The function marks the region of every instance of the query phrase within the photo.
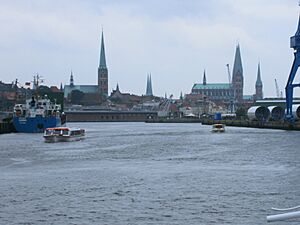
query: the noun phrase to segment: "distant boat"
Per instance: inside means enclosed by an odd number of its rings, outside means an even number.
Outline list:
[[[45,140],[45,142],[61,142],[78,141],[83,139],[85,135],[85,131],[84,129],[76,128],[61,127],[58,127],[54,128],[47,128],[45,131],[43,136]]]
[[[223,124],[217,123],[219,124],[213,124],[212,127],[212,132],[225,132],[225,125]]]

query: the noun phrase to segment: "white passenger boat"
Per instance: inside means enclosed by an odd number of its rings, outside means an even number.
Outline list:
[[[45,142],[60,142],[77,141],[83,139],[85,135],[85,131],[84,129],[76,128],[61,127],[58,127],[54,128],[47,128],[45,131],[43,136],[45,140]]]
[[[212,128],[212,132],[225,132],[225,126],[226,125],[222,124],[218,123],[220,124],[213,124]]]

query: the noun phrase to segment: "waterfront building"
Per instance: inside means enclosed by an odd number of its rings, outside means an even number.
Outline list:
[[[128,93],[123,93],[121,92],[118,84],[117,83],[116,89],[112,91],[112,92],[108,99],[111,102],[115,105],[115,108],[120,108],[123,110],[127,110],[132,109],[138,111],[142,111],[151,109],[156,108],[160,101],[160,98],[152,95],[146,95],[140,96]]]
[[[194,84],[192,88],[191,96],[192,95],[197,95],[201,98],[206,98],[212,101],[219,101],[225,102],[223,101],[228,101],[234,97],[234,91],[232,87],[232,84],[228,83],[207,83],[206,72],[204,71],[202,84],[198,83]]]
[[[98,85],[76,85],[74,81],[74,76],[72,71],[71,70],[70,80],[70,84],[64,86],[64,100],[65,98],[67,104],[69,103],[73,103],[87,105],[93,105],[100,104],[101,102],[101,97],[99,94],[98,90]],[[76,99],[76,102],[74,102],[74,99]]]
[[[260,63],[258,66],[257,78],[255,88],[255,95],[244,95],[243,90],[244,85],[243,68],[241,56],[240,44],[236,46],[233,69],[232,74],[232,79],[227,83],[208,83],[206,73],[204,70],[203,78],[203,82],[194,84],[192,88],[191,94],[185,96],[191,101],[197,101],[201,100],[206,99],[206,101],[212,101],[219,105],[226,105],[230,107],[232,112],[233,105],[242,105],[247,106],[253,104],[253,101],[260,99],[263,99],[263,86],[261,78],[261,74]]]
[[[22,103],[25,101],[27,93],[30,93],[30,90],[28,90],[25,88],[19,88],[18,85],[18,81],[16,78],[16,81],[11,83],[5,83],[1,81],[0,82],[0,111],[11,111],[16,103]]]

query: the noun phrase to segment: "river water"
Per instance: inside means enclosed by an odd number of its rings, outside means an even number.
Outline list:
[[[69,126],[86,128],[86,137],[84,141],[64,143],[44,143],[41,134],[6,134],[0,136],[0,224],[97,224],[118,225],[135,224],[139,225],[150,224],[206,225],[215,224],[247,224],[251,225],[266,224],[266,215],[277,214],[270,207],[292,207],[300,204],[300,132],[228,127],[225,133],[219,134],[209,132],[211,127],[198,124],[157,124],[135,123],[70,123]],[[299,224],[300,219],[288,222],[277,222],[271,224]]]

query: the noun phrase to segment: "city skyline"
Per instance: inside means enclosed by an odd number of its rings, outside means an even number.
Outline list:
[[[100,54],[101,29],[104,28],[106,59],[109,72],[109,93],[119,84],[121,91],[145,95],[146,77],[149,72],[152,76],[153,94],[159,96],[172,94],[178,98],[181,92],[189,94],[194,83],[201,83],[204,68],[208,83],[228,82],[228,77],[226,64],[230,64],[230,68],[232,73],[235,48],[239,42],[241,49],[241,53],[244,71],[244,94],[254,94],[258,62],[261,66],[261,76],[264,87],[264,97],[275,97],[276,93],[274,79],[276,78],[280,88],[283,93],[293,60],[293,51],[289,46],[289,39],[296,31],[300,11],[296,1],[289,0],[284,3],[278,0],[271,2],[264,0],[224,1],[226,0],[206,2],[191,1],[184,3],[177,1],[152,2],[142,1],[97,1],[46,1],[12,1],[3,3],[0,12],[0,24],[3,34],[0,38],[1,81],[10,82],[17,78],[23,83],[31,80],[36,73],[42,75],[47,85],[69,84],[71,69],[74,76],[75,84],[97,84],[97,71]],[[299,96],[299,90],[295,89],[295,94]]]

